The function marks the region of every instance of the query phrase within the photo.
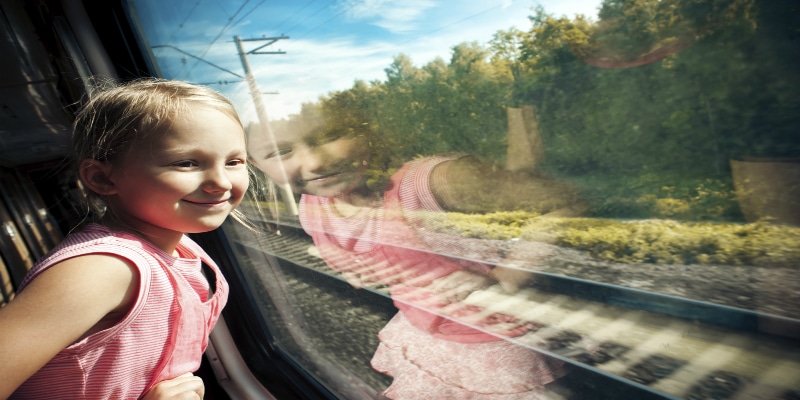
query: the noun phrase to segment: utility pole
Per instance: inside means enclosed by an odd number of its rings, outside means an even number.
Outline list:
[[[286,54],[282,51],[274,51],[268,52],[259,50],[276,42],[282,39],[288,39],[288,36],[282,35],[278,37],[246,39],[241,39],[238,35],[233,37],[243,66],[245,74],[245,80],[247,81],[253,100],[259,122],[260,134],[264,136],[263,138],[269,141],[276,142],[276,140],[270,126],[263,99],[262,94],[259,89],[249,64],[247,57],[248,54]],[[298,215],[299,212],[292,193],[289,183],[282,185],[278,185],[285,206],[288,212],[292,215]],[[253,42],[256,41],[266,41],[268,42],[250,51],[245,51],[243,42]],[[280,173],[284,176],[284,181],[288,182],[287,176],[282,164],[279,163]]]

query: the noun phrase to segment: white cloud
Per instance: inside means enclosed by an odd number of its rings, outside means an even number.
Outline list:
[[[557,17],[564,16],[573,17],[577,14],[582,14],[588,17],[595,18],[601,2],[600,0],[541,0],[539,1],[534,1],[535,5],[542,5],[546,13],[554,15]]]
[[[436,6],[435,2],[430,0],[352,0],[347,2],[343,5],[349,18],[357,21],[366,20],[365,22],[378,26],[392,33],[403,33],[416,30],[423,16],[428,9]]]
[[[317,101],[319,97],[333,91],[350,88],[356,79],[367,80],[386,80],[384,69],[389,67],[394,57],[402,53],[408,55],[417,66],[423,66],[438,56],[449,62],[452,47],[466,41],[477,41],[484,44],[500,29],[506,30],[513,26],[525,31],[530,28],[529,16],[533,14],[534,1],[502,0],[463,2],[457,14],[449,9],[450,14],[434,15],[442,10],[436,8],[433,0],[410,0],[405,2],[389,0],[355,0],[346,4],[349,19],[377,25],[394,32],[404,32],[406,38],[391,43],[386,40],[367,40],[356,31],[347,36],[290,39],[273,44],[272,50],[282,49],[287,53],[283,55],[250,55],[249,60],[262,93],[276,91],[280,94],[262,94],[270,119],[280,119],[299,112],[302,103]],[[582,13],[594,16],[596,12],[595,0],[542,0],[546,11],[555,15]],[[244,122],[257,120],[251,96],[245,82],[219,88],[239,104]],[[237,72],[242,70],[233,43],[220,43],[212,47],[207,58],[221,60],[219,65]]]
[[[297,40],[288,47],[286,55],[261,56],[250,56],[249,60],[261,91],[266,92],[278,91],[278,94],[263,94],[268,116],[273,119],[279,119],[298,112],[302,103],[317,101],[319,97],[333,91],[346,89],[352,86],[356,79],[369,80],[382,80],[386,77],[383,69],[389,66],[396,48],[385,43],[375,42],[365,45],[358,46],[344,37],[324,42],[304,40]],[[225,93],[241,104],[252,102],[248,87],[243,83],[235,87],[233,93]],[[248,104],[240,109],[243,119],[247,121],[255,120],[256,115],[252,105]],[[255,57],[268,57],[261,60]]]

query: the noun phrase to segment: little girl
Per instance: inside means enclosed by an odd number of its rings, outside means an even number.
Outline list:
[[[228,285],[209,255],[184,234],[210,231],[221,225],[240,203],[248,187],[244,130],[232,103],[211,89],[182,82],[155,80],[140,80],[97,93],[76,115],[73,134],[75,165],[94,222],[69,235],[27,274],[14,301],[0,311],[0,398],[27,399],[136,398],[203,398],[204,384],[191,373],[199,368],[210,332],[227,300]]]
[[[250,136],[249,147],[250,161],[278,185],[290,184],[301,196],[299,218],[304,229],[312,238],[322,258],[356,287],[375,282],[388,286],[395,304],[400,311],[379,333],[380,344],[372,360],[373,368],[393,376],[393,383],[381,394],[391,399],[538,399],[559,397],[545,392],[543,387],[562,374],[559,363],[550,363],[538,353],[502,339],[525,334],[532,326],[510,316],[496,313],[471,321],[469,326],[438,315],[446,308],[449,314],[473,318],[481,309],[457,304],[469,291],[490,284],[491,276],[516,278],[515,274],[441,255],[433,241],[425,241],[423,212],[443,212],[465,198],[461,195],[475,189],[458,178],[486,176],[473,167],[469,157],[449,156],[428,157],[407,163],[387,179],[381,179],[380,172],[370,168],[384,169],[386,160],[380,155],[378,140],[367,125],[347,116],[330,115],[310,128],[275,133],[273,138]],[[539,203],[551,207],[563,202],[550,190],[539,190]],[[539,183],[539,189],[554,185]],[[516,182],[518,191],[526,183]]]

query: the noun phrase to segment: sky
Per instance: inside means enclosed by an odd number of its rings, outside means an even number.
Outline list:
[[[134,2],[140,24],[165,77],[207,84],[228,96],[236,103],[245,124],[257,120],[251,93],[243,79],[244,69],[234,38],[248,39],[284,37],[258,50],[270,41],[242,41],[244,52],[284,52],[280,54],[248,54],[246,58],[261,93],[269,120],[282,119],[299,112],[303,103],[314,102],[327,93],[350,88],[356,80],[386,80],[385,70],[400,53],[409,56],[415,66],[422,66],[438,57],[449,62],[452,47],[460,43],[476,41],[485,45],[496,31],[514,28],[526,31],[531,27],[530,17],[535,6],[542,6],[546,12],[557,16],[581,14],[594,18],[601,0],[252,0],[138,0]]]

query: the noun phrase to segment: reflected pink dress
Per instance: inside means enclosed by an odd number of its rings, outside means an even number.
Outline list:
[[[362,209],[352,216],[342,217],[333,206],[336,199],[304,195],[300,204],[300,220],[306,232],[311,235],[323,259],[356,287],[367,282],[388,285],[394,303],[400,311],[379,333],[380,344],[372,360],[375,369],[394,377],[393,384],[382,393],[391,399],[531,399],[550,398],[541,387],[561,375],[561,364],[550,362],[538,353],[507,341],[502,337],[515,337],[527,332],[532,326],[511,316],[498,313],[491,314],[468,326],[452,319],[472,316],[484,310],[475,306],[451,304],[428,287],[433,280],[463,269],[486,274],[490,269],[486,265],[443,256],[419,235],[418,211],[444,212],[433,197],[430,184],[434,167],[453,157],[433,157],[409,162],[392,177],[392,186],[385,194],[381,207]]]

